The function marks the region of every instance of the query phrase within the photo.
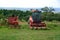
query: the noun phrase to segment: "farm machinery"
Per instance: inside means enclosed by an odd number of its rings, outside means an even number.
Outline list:
[[[31,29],[34,29],[32,28],[37,29],[46,29],[46,24],[45,23],[41,21],[41,11],[36,10],[32,10],[32,14],[29,18],[29,22],[28,22]]]

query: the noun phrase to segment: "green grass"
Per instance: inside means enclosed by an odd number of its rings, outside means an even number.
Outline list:
[[[25,23],[21,25],[21,29],[10,29],[5,27],[5,26],[1,28],[0,29],[0,40],[60,40],[60,23],[58,22],[59,23],[53,22],[46,22],[48,28],[50,28],[50,30],[33,30],[29,29],[29,28],[28,24]]]

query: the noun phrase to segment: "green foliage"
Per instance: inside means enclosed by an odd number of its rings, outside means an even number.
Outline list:
[[[43,11],[42,16],[42,20],[52,21],[55,20],[60,21],[60,13],[56,13],[52,12],[55,11],[54,8],[49,7],[45,7],[40,9]]]
[[[6,19],[7,18],[13,14],[16,14],[14,15],[18,16],[19,20],[22,21],[28,21],[28,20],[32,13],[31,12],[27,10],[27,11],[16,10],[12,10],[0,9],[0,19],[3,18],[1,19]],[[41,20],[51,21],[55,20],[60,21],[60,13],[56,13],[52,12],[55,11],[54,8],[49,7],[45,7],[40,9],[44,12],[41,13]]]
[[[3,9],[3,11],[1,8],[0,13],[0,18],[7,18],[13,14],[14,14],[19,17],[19,18],[22,22],[22,19],[26,21],[27,21],[29,17],[31,14],[31,12],[29,11],[23,12],[25,11],[17,10],[7,10]]]

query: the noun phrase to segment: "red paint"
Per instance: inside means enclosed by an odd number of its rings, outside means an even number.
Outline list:
[[[9,17],[8,19],[8,23],[14,25],[18,24],[17,19],[17,17]]]
[[[46,27],[46,24],[42,22],[37,23],[33,21],[32,16],[31,17],[30,15],[29,22],[30,27]]]

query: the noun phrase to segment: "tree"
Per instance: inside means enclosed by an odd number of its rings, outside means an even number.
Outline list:
[[[40,9],[45,12],[50,12],[55,11],[54,8],[50,7],[45,7]]]
[[[54,11],[55,11],[54,8],[50,7],[45,7],[40,9],[43,11],[44,18],[43,19],[50,21],[54,19],[52,18],[54,14],[53,10]]]

